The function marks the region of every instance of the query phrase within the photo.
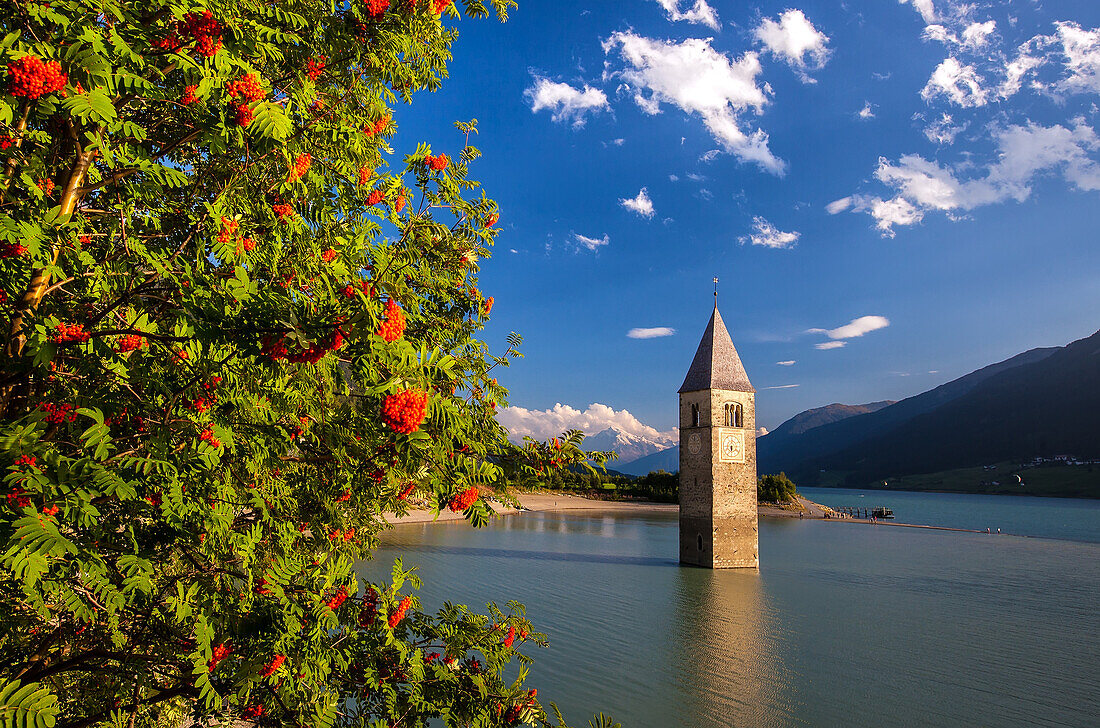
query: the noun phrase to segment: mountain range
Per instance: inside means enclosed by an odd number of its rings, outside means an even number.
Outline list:
[[[841,484],[862,487],[886,478],[978,466],[1001,461],[1070,455],[1089,459],[1100,458],[1100,332],[1062,347],[1036,348],[988,366],[923,393],[897,402],[887,401],[858,405],[833,404],[801,412],[757,440],[758,468],[761,473],[786,471],[800,485],[837,484],[837,473],[841,474]],[[617,470],[640,476],[658,468],[672,472],[678,470],[678,448],[674,446],[631,457],[622,452],[622,460],[613,464]]]
[[[584,445],[585,450],[613,451],[619,454],[620,459],[610,464],[612,468],[620,469],[619,465],[624,462],[631,462],[664,450],[676,442],[675,436],[664,435],[659,432],[656,437],[648,437],[630,433],[610,427],[600,432],[585,438]]]

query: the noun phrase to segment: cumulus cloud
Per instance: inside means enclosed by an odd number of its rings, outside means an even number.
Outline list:
[[[936,22],[937,18],[936,12],[932,0],[899,0],[899,4],[910,4],[919,12],[926,24],[931,24]]]
[[[857,114],[859,118],[864,120],[876,117],[875,116],[872,104],[868,101],[866,101],[863,107]]]
[[[890,323],[888,319],[882,316],[870,315],[860,317],[842,326],[832,329],[809,329],[807,333],[824,333],[829,339],[840,340],[860,337],[872,331],[887,327]]]
[[[642,37],[630,31],[613,33],[603,46],[606,55],[616,51],[624,65],[621,70],[609,72],[622,78],[634,95],[634,101],[646,114],[661,114],[662,104],[670,104],[690,115],[700,116],[709,132],[724,150],[744,162],[750,162],[773,174],[783,176],[786,164],[770,151],[768,134],[761,129],[747,129],[742,117],[748,111],[760,113],[768,102],[767,91],[756,83],[762,69],[758,55],[751,51],[734,60],[713,48],[710,39],[688,39],[682,42],[664,41]]]
[[[609,245],[609,236],[605,233],[602,238],[592,238],[577,233],[573,233],[574,241],[578,247],[583,247],[590,251],[595,251],[604,246]]]
[[[765,17],[753,32],[754,36],[773,56],[783,59],[798,72],[803,82],[815,82],[807,75],[808,71],[820,70],[827,62],[831,51],[827,46],[830,38],[815,28],[802,11],[797,9],[788,9],[780,15],[778,22]]]
[[[674,335],[677,331],[673,328],[667,327],[654,327],[652,328],[632,328],[627,333],[627,338],[640,339],[648,339],[666,337]]]
[[[753,233],[739,238],[741,244],[749,243],[770,248],[785,249],[793,247],[800,237],[801,233],[797,232],[784,232],[777,229],[763,217],[755,216],[753,220]]]
[[[764,426],[760,426],[757,430],[757,436],[762,437],[768,434],[769,430]]]
[[[704,0],[696,0],[694,4],[681,12],[680,7],[684,0],[656,0],[664,9],[671,21],[686,21],[692,23],[703,24],[717,31],[720,27],[718,17],[713,8]]]
[[[982,206],[1013,200],[1021,203],[1030,196],[1034,182],[1039,176],[1057,173],[1080,191],[1100,191],[1100,163],[1094,157],[1100,149],[1100,139],[1094,129],[1078,117],[1070,128],[1057,124],[1048,127],[1030,122],[1025,125],[1013,125],[993,132],[998,152],[997,161],[987,166],[982,174],[967,179],[961,178],[959,171],[914,154],[904,155],[895,163],[881,157],[874,177],[895,191],[892,199],[852,195],[852,209],[870,213],[885,236],[894,236],[894,227],[916,224],[930,211],[940,211],[952,215]]]
[[[921,96],[928,102],[942,95],[960,107],[967,108],[983,106],[988,102],[989,91],[983,87],[984,80],[973,66],[964,64],[954,57],[949,57],[940,63],[921,92]]]
[[[563,122],[570,121],[574,127],[582,127],[586,120],[586,115],[596,113],[610,108],[607,98],[603,91],[585,84],[581,90],[566,83],[556,82],[535,75],[535,82],[533,86],[525,90],[524,95],[530,104],[533,114],[545,109],[551,110],[553,122]]]
[[[776,362],[777,365],[782,366],[793,366],[796,362],[796,360],[787,360],[781,361]]]
[[[654,205],[648,195],[647,188],[643,186],[640,190],[637,196],[633,198],[620,198],[619,202],[621,206],[636,213],[641,216],[648,219],[654,217],[655,213]]]
[[[819,350],[828,350],[840,348],[846,346],[847,342],[842,340],[835,341],[831,341],[815,344],[815,348]]]
[[[678,428],[662,432],[643,423],[627,410],[615,410],[611,407],[600,403],[592,403],[584,411],[558,403],[548,410],[534,410],[513,406],[504,409],[497,414],[497,421],[508,430],[513,441],[519,441],[526,435],[542,441],[571,429],[581,430],[587,435],[593,435],[611,427],[633,436],[665,442],[670,446],[678,442]]]
[[[1055,85],[1058,90],[1074,93],[1100,93],[1100,28],[1085,30],[1075,22],[1058,22],[1056,26],[1056,34],[1043,40],[1052,44],[1056,42],[1061,45],[1061,51],[1067,75]]]
[[[828,214],[834,215],[849,209],[853,204],[853,197],[851,196],[846,197],[835,200],[827,204],[825,208]]]

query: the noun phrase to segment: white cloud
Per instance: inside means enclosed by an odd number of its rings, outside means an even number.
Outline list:
[[[673,328],[667,327],[654,327],[652,328],[632,328],[627,333],[627,338],[640,339],[646,339],[666,337],[674,335],[677,331]]]
[[[966,48],[973,50],[977,50],[985,46],[989,42],[990,36],[996,31],[996,21],[990,20],[983,23],[974,22],[969,25],[963,30],[961,44]]]
[[[760,426],[757,430],[757,436],[762,437],[768,434],[769,430],[764,426]]]
[[[926,24],[931,24],[936,22],[937,18],[936,12],[932,0],[899,0],[899,4],[911,4],[919,12]]]
[[[753,233],[739,238],[741,244],[749,243],[770,248],[785,249],[793,247],[801,236],[800,232],[781,232],[763,217],[755,216],[753,220]]]
[[[691,180],[697,182],[705,182],[708,178],[704,175],[694,173],[690,173],[686,176]]]
[[[620,198],[619,202],[621,206],[636,213],[641,216],[648,219],[654,217],[655,213],[654,205],[648,195],[646,186],[640,189],[637,196],[633,198]]]
[[[617,138],[613,140],[610,143],[616,146],[621,146],[626,143],[624,138]]]
[[[953,144],[957,135],[966,129],[969,122],[955,123],[952,116],[944,112],[940,119],[929,124],[924,130],[924,135],[932,142],[942,146]]]
[[[703,24],[715,30],[721,27],[716,13],[712,7],[707,4],[706,0],[698,0],[688,9],[681,11],[680,6],[683,0],[656,0],[665,10],[671,21],[686,21],[698,24]]]
[[[775,57],[783,59],[798,72],[804,82],[815,82],[807,75],[807,71],[820,70],[827,62],[831,52],[827,45],[830,38],[815,28],[800,9],[788,9],[780,15],[779,22],[765,17],[753,32],[756,39]]]
[[[602,238],[593,238],[575,233],[573,233],[574,242],[580,247],[583,247],[591,251],[596,251],[601,247],[609,244],[609,236],[605,233]]]
[[[815,345],[815,348],[819,350],[828,350],[840,348],[846,346],[847,342],[842,340],[832,341],[819,343]]]
[[[702,162],[708,163],[713,161],[722,152],[717,149],[712,149],[702,154],[699,159]]]
[[[970,179],[960,179],[958,172],[917,155],[903,155],[895,164],[881,157],[875,177],[894,190],[895,196],[888,200],[875,197],[853,196],[853,209],[871,213],[884,235],[893,236],[895,226],[911,225],[921,221],[928,211],[938,211],[953,214],[957,211],[966,212],[981,206],[1013,200],[1021,203],[1030,196],[1036,177],[1059,172],[1064,179],[1082,191],[1100,191],[1100,163],[1093,157],[1100,148],[1100,139],[1094,129],[1078,117],[1070,129],[1058,124],[1048,127],[1030,122],[1025,126],[1015,125],[993,132],[998,151],[996,162],[986,167],[984,174]]]
[[[890,323],[888,319],[882,316],[871,315],[857,318],[846,324],[833,329],[809,329],[807,333],[823,333],[829,338],[835,340],[841,340],[860,337],[872,331],[888,327]]]
[[[955,57],[948,57],[935,69],[921,93],[922,98],[929,102],[939,95],[945,96],[954,103],[964,108],[980,107],[988,102],[988,91],[983,86],[984,80],[973,66],[960,63]]]
[[[776,362],[777,365],[782,366],[793,366],[796,362],[796,360],[787,360],[781,361]]]
[[[859,118],[864,120],[876,117],[875,116],[872,105],[869,101],[865,101],[863,108],[857,114]]]
[[[828,214],[834,215],[849,209],[853,203],[853,198],[849,196],[847,197],[841,198],[828,203],[825,208]]]
[[[514,406],[503,409],[497,415],[497,421],[508,430],[512,439],[519,442],[525,434],[541,441],[559,435],[568,429],[580,429],[588,435],[594,435],[610,427],[628,434],[673,445],[678,441],[678,428],[662,432],[643,423],[627,410],[616,410],[604,404],[594,403],[582,411],[570,406],[557,403],[553,408],[546,410],[531,410]]]
[[[536,113],[541,110],[548,109],[552,112],[552,121],[557,122],[571,121],[574,127],[584,126],[586,114],[599,112],[610,108],[607,98],[603,91],[589,86],[585,84],[582,90],[565,83],[555,82],[543,77],[535,76],[535,85],[525,90],[524,95],[531,105],[532,112]]]
[[[741,118],[748,109],[760,113],[768,101],[768,89],[757,85],[756,78],[762,70],[757,53],[747,52],[735,61],[711,47],[709,39],[688,39],[680,43],[646,38],[630,32],[616,32],[602,45],[606,54],[617,48],[625,68],[611,75],[620,75],[634,92],[634,100],[645,113],[653,115],[660,113],[662,104],[672,104],[688,114],[699,114],[708,130],[725,151],[734,155],[744,162],[752,162],[769,172],[782,176],[786,165],[770,151],[767,133],[760,129],[745,131]]]
[[[680,180],[679,176],[675,174],[670,174],[669,176],[669,180],[673,182],[676,182]]]
[[[800,384],[789,384],[785,385],[778,385],[772,386],[764,387],[762,388],[766,390],[783,389],[796,388],[800,386]]]
[[[1056,39],[1061,45],[1067,77],[1055,84],[1058,90],[1074,93],[1100,93],[1100,28],[1085,30],[1075,22],[1057,22]],[[1054,41],[1056,37],[1051,37],[1046,40]]]

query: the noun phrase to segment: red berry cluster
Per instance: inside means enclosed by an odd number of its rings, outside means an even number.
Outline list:
[[[248,707],[242,712],[242,717],[247,719],[258,718],[264,714],[264,707],[262,703],[258,703]]]
[[[348,597],[348,591],[346,587],[342,586],[339,589],[326,603],[329,608],[334,611],[340,607]]]
[[[247,104],[242,104],[235,107],[235,123],[240,127],[247,127],[252,121],[254,117],[254,112]]]
[[[382,16],[388,8],[391,0],[366,0],[365,4],[366,8],[367,14],[373,18],[376,18]]]
[[[296,213],[291,204],[287,203],[278,203],[272,205],[272,210],[275,214],[280,222],[285,222],[296,218]]]
[[[221,447],[221,442],[214,435],[213,427],[209,425],[200,433],[200,440],[208,442],[212,446],[216,448]]]
[[[452,4],[453,0],[432,0],[432,7],[433,11],[436,15],[440,15],[446,8]]]
[[[448,505],[449,510],[453,512],[463,512],[477,501],[479,497],[479,490],[475,487],[471,486],[452,498]]]
[[[51,423],[59,424],[67,420],[74,423],[77,417],[74,405],[69,403],[56,404],[49,402],[43,402],[39,404],[39,408],[47,413],[46,420]]]
[[[396,628],[405,617],[408,610],[411,606],[411,598],[407,596],[402,599],[402,600],[396,610],[389,616],[388,621],[390,628]]]
[[[373,169],[368,166],[361,166],[358,171],[358,184],[362,186],[368,184],[373,174]]]
[[[42,508],[42,512],[46,515],[51,516],[55,516],[59,511],[60,509],[56,504],[51,506]]]
[[[516,630],[514,626],[510,626],[509,631],[506,637],[502,643],[505,648],[510,648],[514,642],[516,635]]]
[[[276,654],[269,663],[266,664],[260,675],[263,678],[271,676],[275,671],[279,669],[285,660],[285,656],[281,654]]]
[[[431,169],[437,171],[442,171],[446,169],[449,163],[449,157],[445,154],[441,154],[433,157],[432,155],[427,155],[424,160],[425,164]]]
[[[24,455],[16,459],[13,465],[17,467],[37,468],[36,463],[36,457],[32,456]]]
[[[418,431],[425,419],[427,411],[428,393],[414,389],[408,389],[384,398],[382,409],[382,417],[384,424],[396,432],[407,434]]]
[[[395,200],[393,204],[393,208],[396,213],[400,214],[404,208],[406,204],[406,199],[404,194],[399,194]]]
[[[43,194],[47,197],[51,196],[55,186],[55,184],[52,178],[42,178],[37,181],[37,186],[42,190]]]
[[[219,21],[214,19],[211,11],[207,10],[202,13],[190,13],[179,26],[179,32],[183,35],[191,37],[195,43],[195,52],[205,57],[213,57],[222,47],[222,35],[224,28]]]
[[[0,258],[4,258],[21,257],[27,254],[28,248],[19,243],[11,243],[5,242],[0,244]]]
[[[338,253],[334,249],[330,247],[324,251],[321,255],[322,261],[326,263],[330,263],[337,257]]]
[[[147,340],[140,334],[132,334],[119,337],[115,348],[118,353],[123,354],[131,352],[147,345]]]
[[[44,62],[38,57],[31,55],[26,55],[8,64],[9,84],[9,94],[18,97],[25,97],[29,99],[37,99],[44,95],[61,90],[67,82],[67,75],[62,70],[59,61],[48,61]]]
[[[234,80],[227,83],[226,88],[227,93],[234,98],[238,96],[249,102],[257,101],[263,99],[266,93],[262,86],[258,73],[243,74],[239,79]]]
[[[6,150],[13,145],[13,139],[9,136],[0,136],[0,150]]]
[[[197,85],[190,85],[185,88],[184,93],[179,102],[184,105],[189,105],[197,102],[198,98],[194,95],[197,89]]]
[[[346,284],[341,291],[345,297],[350,299],[355,297],[357,291],[356,287],[351,284]]]
[[[260,354],[276,360],[284,359],[292,363],[299,363],[303,362],[316,363],[327,353],[342,347],[344,342],[344,332],[338,327],[327,339],[314,344],[308,349],[290,353],[287,348],[283,338],[275,339],[265,338]]]
[[[342,540],[345,542],[351,541],[355,536],[355,529],[346,529],[348,530],[334,529],[329,535],[329,539],[334,542]]]
[[[208,668],[208,672],[213,672],[216,668],[218,664],[232,653],[232,647],[227,643],[219,643],[213,647],[212,656],[207,664]]]
[[[88,341],[90,337],[89,333],[84,331],[82,324],[71,324],[59,323],[56,328],[56,332],[52,340],[56,343],[83,343]]]
[[[486,298],[483,305],[483,310],[486,317],[490,315],[495,301],[494,297],[490,296],[491,297]]]
[[[373,189],[369,194],[367,200],[367,204],[370,206],[376,205],[384,200],[384,194],[382,190],[378,189]]]
[[[358,623],[360,628],[367,629],[373,624],[377,611],[378,593],[372,588],[368,587],[365,595],[363,596],[361,609],[358,618]]]
[[[392,116],[388,114],[364,126],[363,132],[369,137],[382,133],[390,123]]]
[[[30,498],[20,484],[16,484],[7,496],[8,503],[9,507],[16,508],[22,508],[30,505]]]
[[[384,310],[385,319],[379,326],[377,333],[386,343],[391,343],[402,336],[406,327],[406,319],[402,310],[395,300],[391,299],[386,302]]]
[[[251,252],[255,249],[256,245],[255,241],[250,237],[245,237],[247,238],[242,238],[241,242],[244,250]]]
[[[326,67],[325,63],[327,59],[325,55],[320,55],[307,60],[307,75],[311,81],[315,81],[319,77]]]
[[[416,485],[415,481],[409,481],[405,486],[398,494],[397,497],[400,500],[405,500],[412,492],[415,489]]]
[[[496,213],[492,213],[486,217],[484,227],[489,228],[496,224],[499,220],[499,215]]]
[[[288,183],[296,182],[310,169],[312,157],[309,152],[298,155],[290,169],[287,180]]]

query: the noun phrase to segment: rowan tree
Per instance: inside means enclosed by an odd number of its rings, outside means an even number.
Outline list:
[[[513,0],[381,0],[145,0],[18,0],[0,8],[0,297],[7,322],[0,357],[0,723],[23,726],[176,725],[231,719],[325,728],[332,726],[506,725],[547,720],[526,678],[526,647],[542,642],[517,603],[481,615],[451,603],[429,616],[410,592],[417,579],[398,562],[389,583],[369,584],[356,575],[356,561],[369,555],[388,511],[403,512],[413,498],[483,525],[490,513],[480,494],[519,473],[584,462],[577,432],[559,441],[512,447],[493,415],[507,397],[492,371],[518,355],[518,336],[497,356],[478,338],[493,305],[477,288],[477,268],[497,234],[498,208],[469,177],[476,123],[464,123],[434,147],[422,142],[399,160],[391,146],[412,95],[441,86],[460,16],[506,18]]]

